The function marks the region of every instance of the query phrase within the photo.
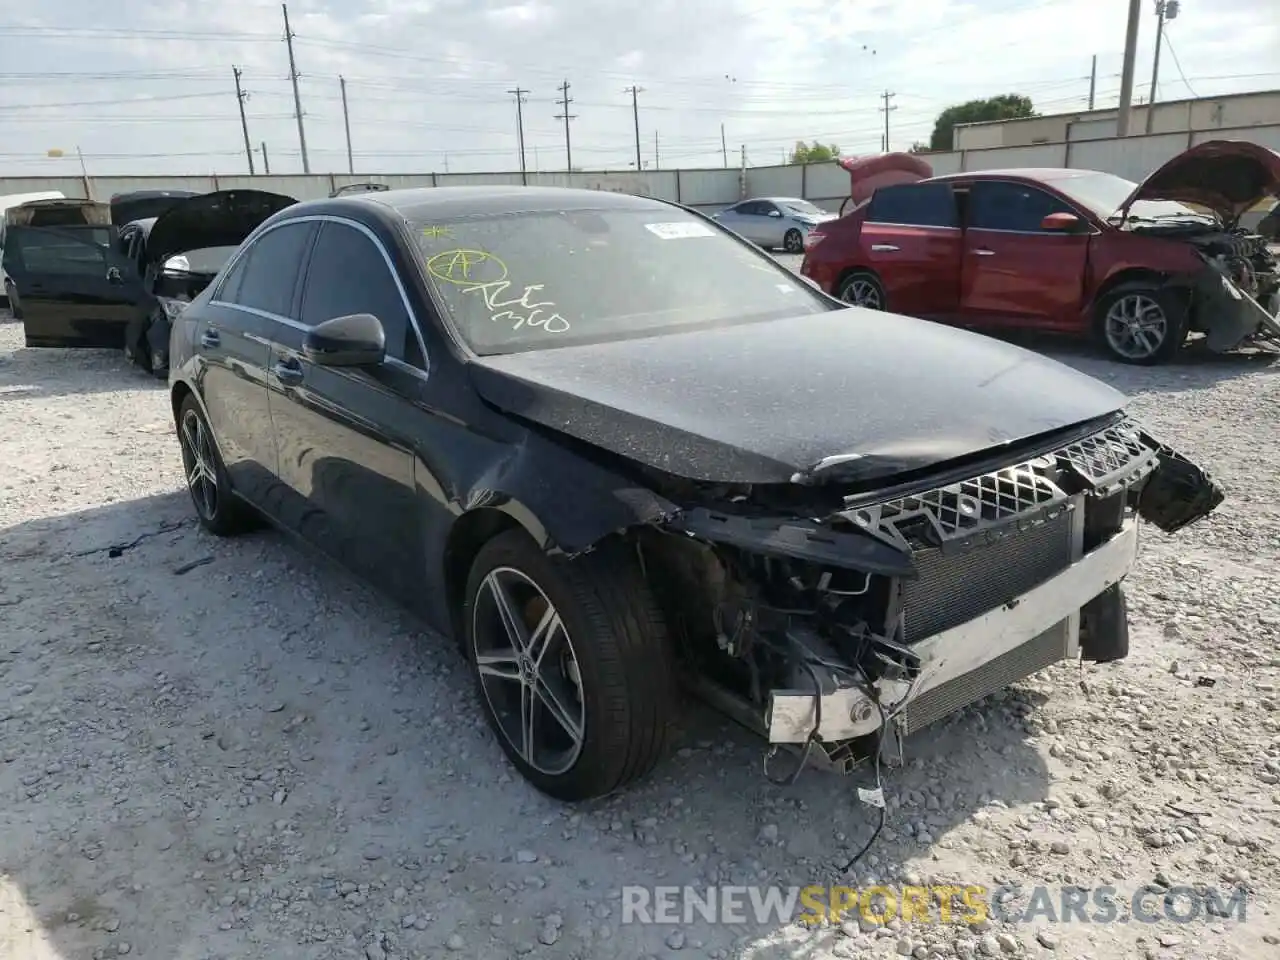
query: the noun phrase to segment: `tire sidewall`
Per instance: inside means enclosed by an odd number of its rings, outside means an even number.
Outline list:
[[[785,233],[783,241],[783,248],[785,252],[792,253],[798,253],[803,252],[804,237],[800,230],[792,228]],[[793,243],[791,238],[795,238]]]
[[[843,280],[837,290],[836,297],[850,306],[855,306],[845,298],[844,294],[855,282],[862,281],[870,283],[875,287],[880,302],[878,307],[867,307],[863,305],[857,305],[864,309],[874,309],[880,311],[886,311],[885,293],[883,285],[873,272],[865,270],[860,270],[852,273]]]
[[[1186,339],[1188,318],[1186,306],[1179,303],[1172,291],[1147,284],[1122,285],[1100,298],[1095,309],[1095,335],[1110,358],[1118,362],[1139,366],[1147,366],[1166,363],[1178,353]],[[1106,333],[1107,314],[1118,301],[1131,296],[1144,296],[1154,301],[1163,312],[1166,323],[1165,337],[1160,346],[1151,355],[1141,358],[1131,358],[1122,355],[1113,347]]]
[[[548,557],[523,530],[512,530],[496,537],[481,548],[469,574],[460,615],[465,656],[486,721],[504,752],[522,775],[541,791],[559,799],[568,799],[595,792],[592,784],[601,768],[609,766],[608,744],[601,742],[606,708],[600,677],[608,667],[603,662],[595,641],[596,630],[585,611],[571,582],[557,568],[566,561]],[[580,673],[584,706],[584,742],[580,753],[572,768],[562,774],[550,776],[530,766],[508,741],[484,691],[477,666],[473,616],[477,592],[484,578],[496,567],[510,567],[518,570],[538,585],[558,612],[570,639]]]
[[[195,502],[194,494],[187,484],[188,493],[201,525],[214,534],[222,536],[232,532],[238,525],[239,517],[225,466],[220,455],[216,438],[201,407],[194,397],[189,395],[180,406],[178,417],[179,443],[182,443],[182,426],[190,412],[194,411],[209,439],[210,454],[217,480],[217,500],[213,516],[206,518]],[[185,462],[184,458],[184,479],[185,483]]]

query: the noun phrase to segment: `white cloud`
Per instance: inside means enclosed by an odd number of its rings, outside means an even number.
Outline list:
[[[1026,92],[1044,113],[1084,108],[1091,56],[1098,56],[1098,103],[1116,102],[1127,6],[1117,0],[884,0],[842,4],[824,0],[599,0],[591,4],[546,0],[294,0],[290,8],[312,171],[343,171],[346,159],[338,75],[346,77],[358,173],[517,168],[514,87],[530,90],[524,116],[529,165],[551,170],[565,163],[559,84],[568,79],[575,166],[623,168],[635,157],[629,85],[638,83],[642,156],[652,162],[656,131],[663,165],[719,166],[721,123],[733,154],[745,143],[749,162],[772,162],[800,137],[838,143],[846,152],[877,151],[884,123],[880,93],[892,90],[891,138],[898,149],[927,138],[938,111],[960,100],[1006,92]],[[251,140],[266,143],[275,173],[301,171],[280,6],[269,0],[142,2],[110,10],[86,0],[45,0],[0,26],[6,35],[0,107],[6,134],[0,153],[5,174],[70,172],[79,145],[93,173],[234,173],[246,168],[232,78],[233,63],[243,71]],[[1170,27],[1161,66],[1161,99],[1280,87],[1273,51],[1280,42],[1280,8],[1253,0],[1187,0]],[[1144,3],[1134,93],[1148,93],[1155,25],[1150,3]],[[71,159],[46,159],[49,148],[62,148]]]

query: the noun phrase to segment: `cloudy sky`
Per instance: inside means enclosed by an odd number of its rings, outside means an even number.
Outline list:
[[[745,150],[749,164],[775,163],[798,138],[837,143],[844,153],[879,151],[884,122],[880,92],[891,90],[890,141],[897,150],[927,138],[938,110],[960,100],[1006,92],[1024,92],[1046,114],[1085,107],[1092,56],[1097,55],[1097,103],[1114,104],[1118,94],[1127,4],[1122,0],[417,0],[291,0],[289,7],[311,172],[347,170],[340,78],[345,76],[356,172],[373,173],[519,169],[514,88],[525,88],[524,127],[529,168],[565,169],[566,157],[559,84],[568,80],[572,164],[577,169],[624,169],[635,164],[636,140],[629,86],[638,86],[641,164],[716,168]],[[42,0],[0,13],[0,112],[7,134],[0,150],[0,171],[7,175],[78,172],[77,147],[91,174],[246,172],[232,67],[240,67],[258,173],[264,144],[273,174],[303,171],[280,4],[265,0],[136,0],[128,5],[87,0]],[[1280,4],[1274,0],[1183,0],[1180,15],[1168,26],[1159,93],[1161,100],[1280,87]],[[1154,2],[1143,1],[1135,95],[1148,94],[1155,27]]]

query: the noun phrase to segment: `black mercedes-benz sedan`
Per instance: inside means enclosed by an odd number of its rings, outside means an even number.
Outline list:
[[[1214,480],[1133,423],[1113,389],[1035,353],[955,328],[846,305],[822,293],[713,221],[674,203],[606,192],[514,187],[376,191],[291,205],[263,221],[174,322],[170,345],[172,403],[188,484],[202,524],[222,536],[264,519],[310,542],[417,611],[462,646],[494,733],[516,768],[539,789],[567,801],[605,795],[649,771],[665,751],[680,686],[699,695],[799,759],[771,760],[772,777],[806,762],[847,770],[869,757],[899,754],[903,736],[1063,658],[1115,661],[1129,652],[1122,580],[1133,564],[1141,518],[1169,534],[1210,513],[1224,497]]]

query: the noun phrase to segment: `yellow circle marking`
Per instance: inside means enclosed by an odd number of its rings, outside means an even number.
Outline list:
[[[502,260],[484,251],[469,249],[455,249],[436,254],[427,261],[427,269],[431,276],[438,280],[457,285],[472,285],[494,283],[507,279],[508,270]]]

